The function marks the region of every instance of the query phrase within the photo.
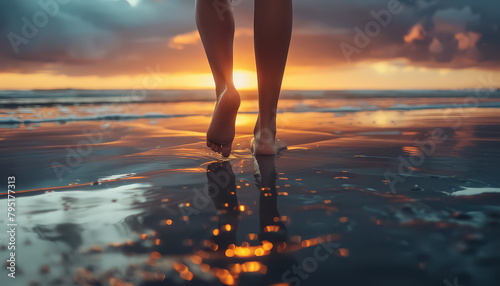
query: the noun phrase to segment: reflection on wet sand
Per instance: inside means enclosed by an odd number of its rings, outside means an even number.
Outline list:
[[[255,160],[255,182],[260,193],[259,198],[259,234],[248,233],[242,243],[238,244],[236,235],[240,218],[240,211],[244,211],[244,207],[238,204],[236,189],[235,178],[230,162],[226,161],[213,163],[208,166],[207,173],[209,193],[218,212],[218,227],[212,231],[212,236],[207,251],[201,251],[197,253],[211,268],[223,269],[216,272],[217,277],[225,284],[232,285],[236,282],[246,284],[238,280],[243,273],[260,273],[259,285],[268,285],[280,282],[285,271],[292,266],[295,261],[286,250],[287,246],[287,231],[277,208],[275,157],[271,156],[257,156]],[[222,256],[214,256],[215,252]]]
[[[492,285],[491,281],[498,281],[500,221],[498,168],[500,119],[497,108],[467,109],[467,116],[455,115],[444,118],[445,109],[390,109],[358,112],[337,106],[353,101],[305,100],[281,101],[290,107],[279,115],[278,135],[291,147],[278,158],[253,158],[248,148],[256,114],[252,113],[254,103],[246,103],[239,118],[234,153],[229,162],[214,162],[217,158],[203,147],[210,103],[146,104],[137,106],[137,113],[191,111],[200,115],[151,118],[146,116],[136,120],[94,121],[82,115],[87,121],[48,121],[31,127],[26,124],[4,131],[1,137],[5,151],[2,169],[12,169],[21,179],[16,198],[22,207],[17,210],[21,225],[19,257],[24,274],[17,278],[20,285],[29,285],[32,279],[41,285],[112,285],[209,285],[232,284],[249,285],[276,284],[301,278],[292,270],[314,255],[315,246],[329,236],[342,247],[319,265],[300,285],[419,285],[442,286],[444,278],[452,281],[457,276],[460,285]],[[73,159],[87,130],[102,130],[102,142],[90,145],[89,152],[79,158],[78,164],[68,165],[66,159]],[[419,143],[429,139],[437,127],[447,139],[443,142],[436,142],[424,157]],[[372,99],[370,104],[378,106],[409,102],[390,99]],[[385,175],[386,170],[400,179],[392,192]],[[206,187],[209,192],[204,201],[199,204],[200,192]],[[24,115],[27,121],[44,110],[33,109],[33,115]],[[7,254],[6,245],[0,243],[0,255]],[[60,180],[54,170],[65,170]],[[414,99],[417,103],[428,104],[427,100]]]
[[[106,247],[91,247],[78,253],[74,248],[67,253],[72,260],[82,260],[81,255],[88,256],[105,254],[111,255],[117,251],[128,257],[127,264],[122,265],[121,270],[114,268],[104,272],[94,272],[92,267],[74,269],[74,280],[81,285],[90,285],[112,279],[117,283],[131,283],[126,285],[142,285],[146,286],[180,284],[184,281],[206,284],[213,284],[215,280],[224,285],[272,285],[282,283],[284,274],[298,264],[293,252],[319,244],[323,241],[320,237],[302,241],[298,236],[290,239],[285,223],[287,218],[281,216],[278,210],[277,175],[275,164],[277,159],[272,156],[259,156],[254,159],[254,178],[257,189],[251,189],[259,192],[258,210],[258,233],[252,233],[247,230],[237,231],[243,213],[254,214],[238,201],[238,186],[230,161],[213,162],[207,166],[205,195],[215,209],[216,216],[209,219],[216,222],[216,228],[204,227],[199,231],[198,226],[189,223],[189,213],[197,219],[195,210],[174,214],[170,208],[153,208],[147,213],[127,217],[123,223],[140,237],[123,243],[111,243]],[[64,229],[58,227],[55,231],[60,230],[60,235],[42,236],[41,238],[56,242],[60,236],[68,235]],[[91,264],[106,270],[108,268],[95,261]],[[189,202],[181,206],[194,207]],[[197,233],[192,240],[189,233]],[[80,236],[75,242],[82,244]],[[205,217],[202,226],[209,221]],[[145,260],[141,259],[145,254],[149,258]],[[201,204],[205,209],[210,206]],[[161,202],[169,202],[166,198]]]

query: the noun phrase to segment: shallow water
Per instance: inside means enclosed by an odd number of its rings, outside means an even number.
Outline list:
[[[18,259],[16,284],[8,278],[6,269],[0,271],[0,285],[25,285],[35,281],[43,285],[288,285],[497,285],[500,280],[500,180],[500,115],[495,99],[481,108],[456,108],[463,98],[410,99],[372,98],[354,101],[315,99],[286,99],[281,102],[278,123],[279,138],[290,147],[275,158],[253,158],[248,148],[255,119],[256,100],[244,100],[238,122],[233,155],[225,162],[204,147],[204,136],[213,104],[209,102],[102,104],[71,106],[24,106],[2,109],[2,113],[19,121],[6,123],[1,130],[2,154],[1,163],[4,176],[15,175],[17,188]],[[0,254],[7,257],[6,236],[2,233]],[[0,211],[5,214],[6,196],[2,194]],[[1,214],[0,224],[7,225],[6,215]]]

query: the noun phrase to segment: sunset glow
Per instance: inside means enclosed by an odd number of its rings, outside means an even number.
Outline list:
[[[491,18],[483,6],[474,4],[464,5],[450,3],[442,7],[432,3],[426,4],[420,1],[414,5],[405,5],[400,13],[392,15],[390,23],[380,26],[380,33],[366,33],[365,24],[374,17],[372,12],[387,10],[387,1],[370,2],[365,9],[352,3],[320,2],[315,4],[296,1],[295,6],[295,23],[283,85],[283,89],[309,90],[354,89],[449,89],[477,88],[479,77],[490,76],[495,79],[489,86],[500,88],[500,62],[498,40],[500,34],[498,18]],[[6,35],[0,43],[0,89],[185,89],[213,89],[214,82],[194,18],[193,1],[143,1],[135,0],[119,1],[99,0],[102,6],[84,2],[76,9],[70,9],[76,3],[70,2],[57,8],[64,12],[53,16],[42,27],[34,26],[32,9],[38,9],[35,3],[31,10],[17,3],[7,15],[3,29]],[[233,9],[235,14],[234,57],[234,80],[238,89],[257,89],[257,83],[252,16],[253,1],[241,1]],[[145,87],[143,82],[153,76],[157,82]],[[351,47],[347,55],[341,45]],[[31,30],[35,31],[32,36],[24,34]],[[345,11],[353,14],[345,17]],[[25,17],[29,22],[20,21]],[[65,26],[67,30],[56,28]]]
[[[361,65],[344,70],[332,68],[326,69],[321,68],[315,69],[291,69],[287,72],[283,82],[283,89],[296,90],[319,90],[354,89],[447,89],[451,86],[455,89],[475,88],[481,83],[480,78],[487,78],[491,76],[495,87],[500,87],[500,81],[494,79],[500,78],[500,72],[494,71],[471,69],[458,70],[440,69],[430,69],[414,67],[399,67],[383,62]],[[33,89],[63,89],[67,88],[84,89],[214,89],[214,83],[211,73],[180,73],[166,74],[162,73],[154,75],[160,80],[151,86],[143,86],[143,80],[150,78],[149,74],[137,75],[119,75],[102,78],[98,76],[77,76],[57,75],[44,73],[26,74],[5,73],[0,75],[2,79],[0,83],[0,89],[12,90]],[[255,72],[240,70],[235,70],[234,75],[235,86],[239,89],[255,90],[257,86],[257,77]]]
[[[238,70],[234,72],[233,77],[234,83],[236,88],[241,89],[256,89],[257,87],[257,77],[256,73],[247,71],[239,70]]]

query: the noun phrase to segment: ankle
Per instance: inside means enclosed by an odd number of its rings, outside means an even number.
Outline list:
[[[220,95],[227,90],[236,91],[234,84],[220,83],[222,84],[216,84],[216,93],[218,99]]]
[[[276,131],[275,128],[267,127],[260,126],[254,130],[254,134],[255,140],[257,140],[259,143],[268,145],[269,144],[274,144],[276,135]]]
[[[270,116],[264,117],[259,115],[256,125],[256,126],[255,130],[259,131],[264,130],[268,130],[272,131],[272,133],[276,134],[276,114],[274,113]]]
[[[226,90],[226,86],[224,85],[222,86],[216,85],[215,91],[216,91],[217,100],[218,100],[221,94]]]

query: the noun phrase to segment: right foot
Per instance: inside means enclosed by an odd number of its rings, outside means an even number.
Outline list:
[[[273,127],[262,127],[260,123],[260,117],[257,121],[254,131],[254,137],[251,142],[251,146],[252,152],[255,156],[266,155],[272,156],[278,154],[282,150],[287,148],[285,144],[280,141],[275,139],[276,135],[275,121],[268,125]]]
[[[236,117],[240,104],[240,96],[234,87],[227,87],[219,96],[215,108],[211,123],[207,132],[207,146],[211,148],[215,152],[221,153],[223,157],[228,157],[231,152],[231,148],[235,135],[235,123]]]

